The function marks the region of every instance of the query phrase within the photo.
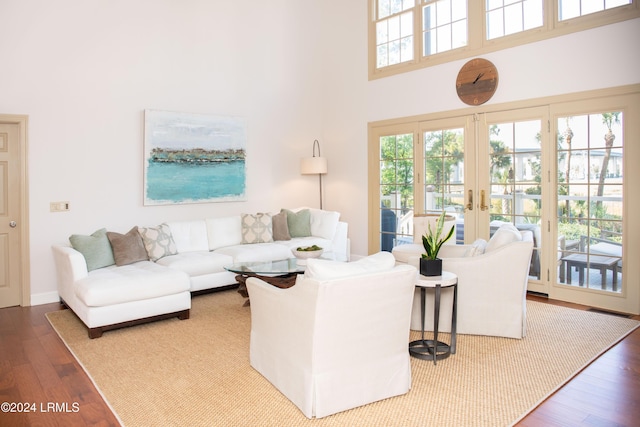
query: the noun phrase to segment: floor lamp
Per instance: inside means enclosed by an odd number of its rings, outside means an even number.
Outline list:
[[[320,156],[320,146],[318,140],[314,140],[313,147],[312,157],[301,158],[301,174],[305,175],[310,174],[318,174],[319,179],[320,199],[320,209],[324,208],[323,207],[322,186],[322,175],[327,173],[327,159]],[[317,149],[317,157],[316,154],[316,147]]]

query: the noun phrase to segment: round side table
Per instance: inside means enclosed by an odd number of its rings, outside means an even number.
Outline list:
[[[451,272],[443,271],[441,276],[427,276],[419,275],[416,286],[420,288],[421,298],[421,339],[413,341],[409,343],[409,351],[411,356],[426,360],[433,360],[435,365],[437,361],[448,357],[456,352],[456,333],[457,311],[457,286],[458,280],[457,275]],[[440,311],[440,304],[441,288],[453,287],[453,301],[451,325],[451,336],[450,345],[438,340],[438,334]],[[435,289],[434,316],[434,335],[433,340],[425,340],[425,302],[427,289]]]

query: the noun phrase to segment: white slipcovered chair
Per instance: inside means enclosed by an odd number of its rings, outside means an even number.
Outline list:
[[[479,239],[472,245],[442,245],[439,256],[443,261],[443,270],[455,273],[458,277],[457,321],[457,333],[464,334],[494,336],[513,338],[523,338],[526,334],[526,293],[529,269],[533,248],[533,236],[531,231],[518,231],[511,223],[500,227],[487,243]],[[420,244],[396,246],[392,252],[398,264],[409,264],[418,267],[419,259],[424,250]],[[450,332],[450,324],[453,293],[451,289],[443,289],[441,301],[439,331]],[[421,330],[420,307],[420,293],[418,289],[415,293],[412,316],[411,329]],[[433,330],[433,293],[427,293],[425,320],[425,330]]]
[[[249,278],[246,282],[251,303],[250,364],[300,409],[307,418],[324,417],[335,413],[408,392],[411,386],[411,369],[408,348],[412,302],[417,273],[413,266],[396,266],[393,256],[386,251],[350,263],[313,259],[308,260],[306,274],[298,276],[295,286],[287,289],[277,288],[257,278]]]

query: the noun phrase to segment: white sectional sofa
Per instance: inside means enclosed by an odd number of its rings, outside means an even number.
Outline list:
[[[300,208],[277,214],[247,214],[197,220],[167,222],[157,227],[135,227],[124,235],[102,229],[89,236],[74,235],[70,237],[70,244],[52,246],[57,270],[58,292],[63,303],[73,310],[89,329],[89,337],[100,337],[104,331],[143,322],[176,316],[182,319],[189,318],[192,293],[236,286],[235,274],[225,270],[224,266],[243,261],[268,261],[293,257],[291,250],[301,246],[317,245],[323,248],[325,257],[340,261],[349,261],[348,224],[339,220],[339,213],[307,208]]]

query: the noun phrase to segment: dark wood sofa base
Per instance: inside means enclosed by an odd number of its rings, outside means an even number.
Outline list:
[[[119,323],[95,328],[89,328],[89,337],[92,339],[102,337],[103,332],[116,329],[123,328],[156,321],[168,319],[173,317],[177,317],[181,320],[187,320],[190,316],[190,309],[153,316]]]
[[[90,339],[98,338],[102,336],[103,332],[137,325],[167,319],[174,317],[178,317],[179,320],[186,320],[190,318],[190,308],[185,310],[157,315],[139,319],[93,328],[88,328],[88,335]],[[61,298],[60,303],[69,310],[73,311]]]

